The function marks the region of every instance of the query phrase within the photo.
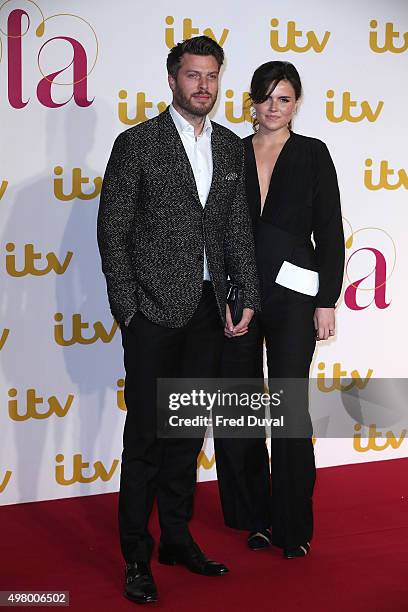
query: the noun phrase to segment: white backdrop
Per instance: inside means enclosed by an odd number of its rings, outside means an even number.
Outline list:
[[[406,377],[406,324],[408,243],[405,230],[408,178],[405,170],[407,130],[408,9],[405,0],[345,0],[339,2],[288,0],[282,5],[263,0],[192,3],[185,0],[144,4],[131,1],[81,0],[7,0],[0,7],[0,110],[1,114],[0,215],[0,367],[1,414],[0,504],[117,491],[124,410],[122,393],[123,371],[120,337],[109,311],[94,233],[101,180],[115,135],[127,127],[155,115],[171,100],[164,63],[172,42],[203,32],[222,42],[226,57],[214,119],[243,136],[252,131],[241,107],[253,70],[266,60],[283,59],[293,62],[301,73],[305,94],[294,130],[326,141],[339,174],[347,243],[348,276],[338,311],[337,339],[318,345],[312,371],[330,377],[341,366],[341,377]],[[325,466],[408,456],[405,430],[392,431],[398,444],[359,447],[350,422],[350,437],[342,440],[316,439],[317,466]],[[215,478],[212,444],[208,441],[200,458],[199,480]]]

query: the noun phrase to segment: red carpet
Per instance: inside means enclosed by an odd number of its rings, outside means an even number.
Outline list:
[[[316,529],[310,557],[285,561],[277,548],[256,552],[247,550],[244,535],[223,527],[216,482],[198,484],[195,516],[192,527],[193,534],[208,555],[227,564],[232,572],[225,577],[209,578],[193,575],[183,568],[160,566],[155,560],[152,565],[159,590],[160,602],[143,607],[148,610],[160,609],[172,612],[284,611],[343,612],[408,612],[408,484],[407,480],[408,458],[389,461],[319,469],[315,500]],[[1,536],[0,590],[69,590],[72,610],[105,611],[134,610],[141,607],[122,598],[122,564],[118,543],[116,523],[117,496],[114,494],[0,507]],[[158,535],[157,518],[153,517],[153,534]]]

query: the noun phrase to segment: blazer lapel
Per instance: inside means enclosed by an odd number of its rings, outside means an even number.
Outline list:
[[[171,171],[176,173],[180,178],[180,183],[187,187],[198,204],[201,209],[201,205],[197,190],[195,179],[188,157],[181,139],[168,108],[159,116],[160,145],[161,149],[159,153],[163,163],[171,166]]]
[[[228,172],[228,163],[225,146],[225,143],[222,137],[221,132],[216,124],[212,123],[213,129],[211,137],[212,158],[213,164],[213,168],[212,181],[206,204],[206,206],[210,205],[214,199],[214,195],[223,187],[223,183]]]

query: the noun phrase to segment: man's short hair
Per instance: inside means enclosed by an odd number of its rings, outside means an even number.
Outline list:
[[[167,72],[176,79],[181,63],[181,59],[185,53],[203,56],[212,56],[216,59],[219,69],[224,62],[224,53],[222,47],[210,37],[202,35],[180,42],[171,49],[167,58]]]

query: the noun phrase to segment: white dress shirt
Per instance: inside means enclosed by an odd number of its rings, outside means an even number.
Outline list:
[[[212,125],[207,115],[201,134],[196,138],[194,134],[194,127],[176,111],[172,104],[170,105],[169,111],[181,139],[192,169],[196,184],[198,195],[203,208],[205,206],[210,189],[212,180],[213,168],[211,144]],[[203,280],[210,280],[206,254],[204,248],[204,259]]]

